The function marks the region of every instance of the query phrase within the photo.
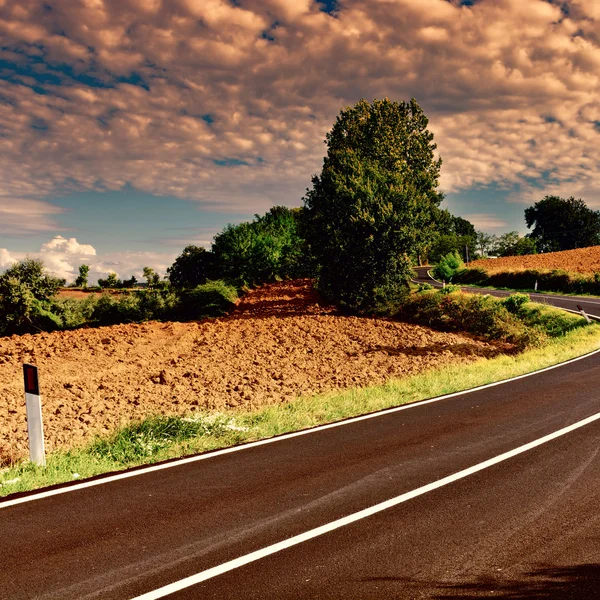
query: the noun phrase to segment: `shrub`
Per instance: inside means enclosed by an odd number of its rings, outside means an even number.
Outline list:
[[[125,294],[118,296],[113,296],[108,293],[103,293],[94,305],[90,320],[95,325],[100,326],[134,322],[140,320],[139,301],[134,295]]]
[[[179,305],[177,310],[179,318],[186,319],[198,319],[209,316],[221,316],[228,313],[235,307],[238,296],[235,288],[221,280],[211,281],[181,293]]]
[[[0,278],[0,335],[6,335],[28,333],[35,333],[39,331],[52,331],[63,327],[62,318],[53,312],[52,298],[60,287],[62,281],[48,275],[45,271],[41,261],[27,258],[8,269]]]
[[[417,288],[417,292],[421,292],[426,291],[433,290],[434,288],[431,284],[425,283],[419,283]]]
[[[458,252],[454,251],[454,252],[449,253],[441,259],[439,263],[433,268],[433,273],[436,278],[446,282],[451,281],[456,272],[464,268],[464,264]]]
[[[136,291],[135,295],[138,305],[138,314],[139,320],[147,320],[168,318],[174,314],[177,306],[178,298],[174,291],[170,288],[162,289],[155,288],[151,289]]]
[[[403,305],[397,315],[409,321],[428,325],[435,328],[448,331],[465,331],[489,340],[495,340],[512,343],[521,348],[538,343],[546,337],[541,330],[529,328],[514,315],[509,312],[502,302],[488,295],[475,295],[452,292],[445,293],[441,290],[433,292],[424,292],[420,294],[413,294]]]
[[[461,291],[461,289],[459,285],[448,284],[438,292],[443,295],[450,294]]]
[[[52,311],[61,318],[65,329],[72,329],[84,325],[91,319],[96,302],[95,296],[91,294],[83,300],[78,300],[70,298],[54,298],[52,301]]]
[[[512,294],[503,300],[502,299],[502,303],[506,308],[510,312],[514,314],[518,314],[522,306],[530,301],[530,297],[526,294],[516,293],[517,294]]]

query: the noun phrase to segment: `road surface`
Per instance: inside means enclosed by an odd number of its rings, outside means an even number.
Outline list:
[[[0,501],[0,598],[8,600],[97,598],[308,599],[471,598],[600,598],[600,392],[600,352],[544,372],[478,391],[425,402],[293,436],[213,455],[90,487],[74,486],[57,495]],[[287,549],[276,545],[291,539]],[[361,516],[371,506],[374,514]]]

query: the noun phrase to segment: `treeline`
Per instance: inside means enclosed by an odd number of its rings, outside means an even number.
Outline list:
[[[59,297],[58,292],[65,282],[48,274],[41,261],[28,258],[12,266],[0,278],[0,335],[30,333],[151,320],[185,320],[225,315],[234,308],[240,292],[246,288],[279,279],[311,276],[312,268],[307,246],[302,235],[302,209],[290,209],[278,206],[250,222],[227,226],[215,239],[211,250],[189,245],[168,269],[166,280],[149,267],[144,267],[145,289],[131,289],[138,283],[135,277],[122,282],[114,272],[98,282],[105,292],[101,294],[91,294],[84,300]],[[81,264],[75,285],[87,289],[89,267]],[[106,288],[118,291],[110,294]]]
[[[84,326],[97,326],[146,321],[151,319],[170,320],[184,320],[220,316],[227,313],[234,307],[238,297],[236,288],[221,281],[209,282],[190,289],[176,290],[166,283],[153,288],[115,293],[91,294],[85,299],[62,298],[57,294],[63,284],[62,280],[49,276],[41,261],[28,258],[12,266],[0,278],[0,335],[7,335],[71,329]]]
[[[275,206],[262,216],[256,215],[253,221],[235,225],[229,224],[214,239],[211,250],[192,245],[186,247],[171,267],[167,268],[168,280],[175,289],[191,288],[211,280],[223,280],[239,288],[257,285],[279,279],[306,277],[313,275],[314,267],[304,235],[304,210],[300,208],[291,209],[281,206]]]

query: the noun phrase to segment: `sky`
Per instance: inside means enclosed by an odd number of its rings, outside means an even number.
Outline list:
[[[125,279],[149,266],[163,273],[188,243],[210,247],[211,239],[228,223],[238,223],[268,210],[272,205],[299,206],[313,174],[319,173],[326,150],[324,139],[340,111],[361,99],[417,100],[425,112],[443,163],[440,188],[446,195],[443,206],[488,233],[527,232],[523,210],[548,194],[581,198],[592,208],[600,208],[600,3],[594,0],[99,0],[0,0],[0,271],[27,255],[41,258],[53,274],[74,281],[79,264],[89,264],[91,281],[112,271]]]

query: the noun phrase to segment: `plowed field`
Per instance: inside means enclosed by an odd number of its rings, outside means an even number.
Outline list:
[[[600,246],[551,253],[480,260],[469,263],[470,268],[480,267],[491,273],[523,270],[528,269],[548,270],[561,269],[574,273],[591,274],[595,272],[600,272]]]
[[[436,332],[429,328],[381,319],[337,315],[333,307],[321,305],[308,280],[273,284],[248,293],[233,314],[225,318],[185,323],[147,323],[0,338],[0,463],[26,455],[27,444],[22,372],[23,362],[38,365],[47,445],[48,450],[76,446],[90,439],[93,434],[107,434],[120,425],[154,414],[183,414],[198,410],[228,410],[238,407],[253,407],[290,400],[299,395],[378,383],[419,372],[445,363],[470,362],[481,356],[494,356],[506,348],[479,341],[470,336]]]

